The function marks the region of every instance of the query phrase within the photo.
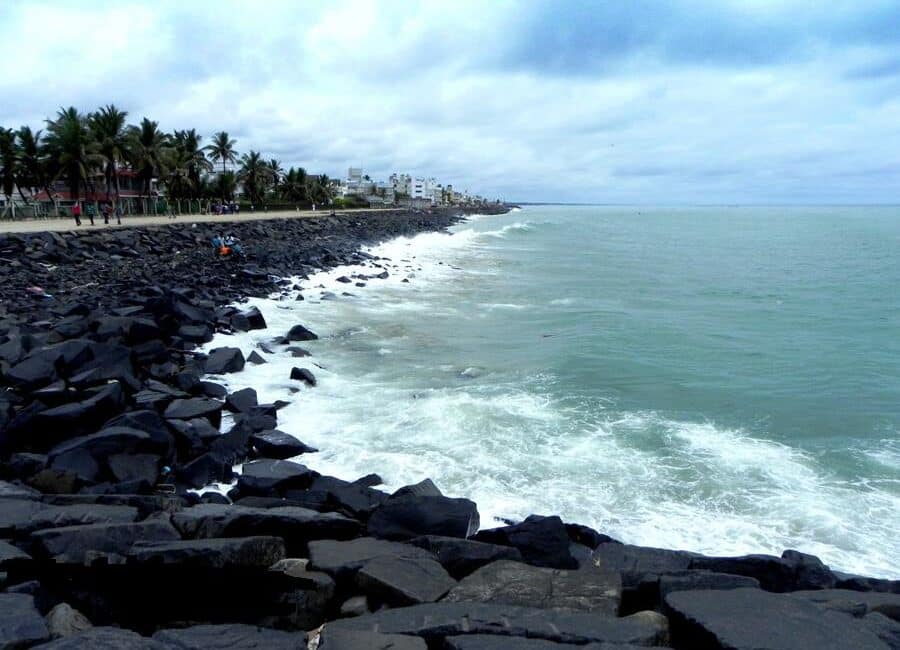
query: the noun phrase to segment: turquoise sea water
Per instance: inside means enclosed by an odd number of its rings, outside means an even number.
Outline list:
[[[798,549],[817,554],[836,568],[900,578],[900,209],[891,207],[654,208],[533,206],[502,216],[480,217],[454,228],[454,235],[428,234],[376,248],[392,277],[359,287],[333,282],[346,268],[307,280],[304,302],[259,300],[271,330],[234,337],[245,348],[301,321],[324,337],[311,345],[320,386],[297,395],[281,415],[282,427],[323,452],[301,459],[314,468],[350,479],[375,470],[393,487],[431,476],[446,493],[476,499],[486,526],[493,518],[558,513],[629,542],[722,554]],[[289,397],[291,358],[273,354],[269,362],[229,378],[233,386],[255,385],[265,400]],[[324,290],[337,294],[335,300],[318,300]]]

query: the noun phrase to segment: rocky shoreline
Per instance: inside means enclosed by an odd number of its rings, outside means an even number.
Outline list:
[[[806,553],[720,557],[627,545],[577,523],[537,516],[497,529],[481,530],[477,505],[468,499],[448,498],[430,480],[386,494],[376,473],[351,482],[317,474],[302,464],[302,454],[316,451],[277,428],[280,403],[260,405],[252,388],[231,393],[205,377],[230,373],[317,336],[300,324],[257,349],[220,348],[203,355],[195,349],[218,333],[267,328],[263,314],[234,306],[243,299],[296,289],[286,278],[347,264],[361,264],[371,282],[394,269],[358,249],[393,237],[446,228],[465,216],[459,211],[356,213],[330,217],[193,225],[187,220],[160,227],[0,236],[0,648],[254,648],[522,650],[670,648],[900,648],[900,582],[840,574]],[[216,232],[230,232],[244,242],[244,260],[216,260],[209,241]],[[315,375],[300,362],[290,378],[314,387]],[[227,497],[201,488],[237,480]],[[233,424],[222,432],[222,412],[233,414]]]

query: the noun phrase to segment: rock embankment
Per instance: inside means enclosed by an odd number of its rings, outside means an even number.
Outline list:
[[[208,244],[213,228],[183,224],[154,229],[0,237],[0,563],[0,648],[259,648],[508,650],[671,648],[900,648],[900,582],[837,574],[814,557],[790,550],[779,556],[716,557],[627,545],[584,526],[538,515],[501,528],[482,530],[475,502],[446,496],[429,480],[387,494],[376,474],[349,481],[318,474],[302,464],[303,455],[317,451],[278,427],[280,403],[260,404],[252,388],[231,393],[207,376],[234,373],[275,353],[308,356],[297,344],[317,336],[301,324],[254,350],[220,348],[204,355],[193,349],[219,332],[265,329],[265,318],[256,310],[231,306],[247,295],[266,295],[291,288],[282,278],[345,263],[362,263],[386,273],[387,265],[358,251],[360,244],[452,225],[458,214],[396,212],[377,215],[235,224],[227,229],[242,239],[248,254],[242,261],[216,260]],[[313,372],[297,367],[293,381],[315,391]],[[214,482],[234,483],[227,496],[202,489]]]

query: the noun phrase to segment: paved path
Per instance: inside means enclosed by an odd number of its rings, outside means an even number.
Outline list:
[[[243,212],[239,214],[215,215],[182,215],[173,220],[166,216],[127,216],[122,218],[122,226],[116,226],[114,217],[108,226],[103,224],[103,217],[95,217],[95,225],[91,226],[89,220],[83,216],[81,226],[76,228],[73,217],[14,221],[0,221],[0,233],[18,233],[102,229],[121,227],[148,226],[184,223],[207,223],[245,221],[284,218],[305,218],[329,215],[328,210],[302,211]],[[382,208],[376,209],[364,208],[357,210],[337,210],[336,215],[358,212],[372,212],[392,210],[397,208]]]

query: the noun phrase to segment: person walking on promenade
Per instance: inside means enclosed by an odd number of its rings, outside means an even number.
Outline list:
[[[88,217],[90,221],[91,226],[95,226],[94,217],[94,212],[95,212],[93,204],[89,203],[86,208]]]
[[[80,202],[76,201],[72,209],[72,214],[75,220],[77,226],[81,226],[81,221],[80,217],[81,215],[81,211]]]
[[[123,212],[123,210],[121,204],[117,204],[116,207],[115,212],[118,226],[122,224],[121,219]]]
[[[104,224],[109,226],[109,219],[111,210],[110,205],[105,203],[101,208],[103,216]]]

